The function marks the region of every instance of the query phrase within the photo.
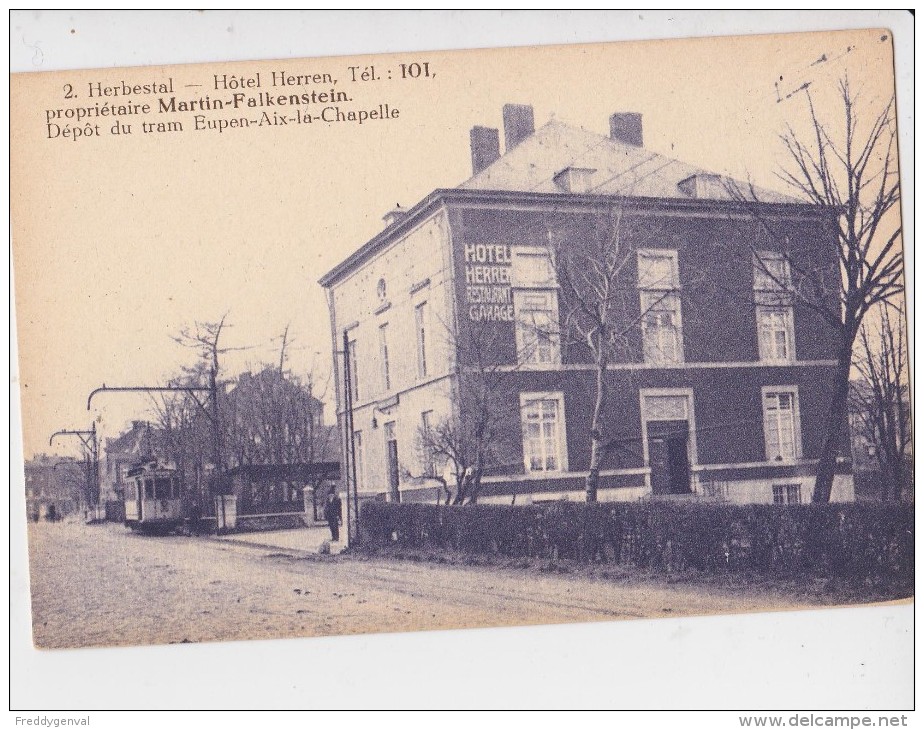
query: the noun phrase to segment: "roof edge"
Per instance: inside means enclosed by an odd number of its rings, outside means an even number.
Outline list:
[[[397,234],[406,232],[415,226],[435,204],[443,199],[445,193],[453,192],[449,189],[436,189],[407,211],[406,215],[399,221],[384,229],[321,277],[317,282],[327,289],[339,280],[343,275],[354,267],[365,261],[369,254],[386,243]]]
[[[705,199],[660,198],[612,195],[538,192],[449,188],[437,188],[411,208],[401,220],[383,230],[317,280],[324,288],[328,288],[342,279],[344,275],[366,261],[374,252],[414,227],[440,203],[453,201],[475,203],[507,202],[512,203],[550,203],[554,201],[593,207],[621,202],[629,203],[638,208],[669,210],[723,210],[728,212],[753,211],[784,213],[801,216],[826,216],[837,212],[834,208],[807,203],[793,203]]]

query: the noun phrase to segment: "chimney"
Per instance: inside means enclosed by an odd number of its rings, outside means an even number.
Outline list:
[[[625,112],[623,113],[615,113],[610,118],[610,138],[615,141],[638,147],[643,147],[643,137],[642,114],[633,112]]]
[[[470,143],[473,175],[477,174],[489,166],[500,157],[499,138],[499,129],[476,126],[470,130]]]
[[[526,138],[534,133],[534,116],[533,107],[529,105],[506,104],[503,108],[503,119],[505,138],[505,154],[508,153]]]

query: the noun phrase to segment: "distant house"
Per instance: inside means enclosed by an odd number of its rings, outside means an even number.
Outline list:
[[[336,446],[336,439],[323,421],[323,403],[301,384],[290,377],[282,377],[277,368],[267,367],[256,373],[246,372],[238,376],[223,405],[226,432],[229,466],[323,461]]]
[[[87,475],[86,465],[73,458],[63,457],[55,457],[42,454],[35,458],[25,462],[25,491],[27,516],[30,521],[57,519],[77,512],[81,505],[86,503]]]
[[[472,177],[455,189],[437,189],[411,208],[390,211],[385,228],[320,279],[328,296],[334,351],[351,353],[353,444],[359,493],[404,500],[435,499],[438,484],[417,477],[434,471],[415,447],[420,431],[459,414],[461,380],[486,358],[509,373],[508,390],[491,405],[506,414],[510,439],[493,465],[486,465],[480,501],[519,504],[550,499],[581,499],[590,456],[589,436],[595,373],[588,349],[560,327],[568,307],[548,246],[551,236],[592,236],[596,225],[618,208],[641,235],[621,242],[632,254],[624,277],[637,323],[627,322],[628,354],[610,363],[605,376],[610,396],[605,418],[623,446],[602,469],[599,500],[630,500],[659,495],[707,495],[739,502],[793,503],[811,500],[836,362],[835,341],[824,323],[788,293],[789,261],[837,279],[835,248],[817,242],[833,234],[833,213],[763,190],[759,209],[786,233],[786,257],[775,242],[761,239],[750,208],[730,195],[725,178],[644,148],[641,114],[618,113],[611,116],[609,137],[552,120],[535,131],[530,106],[504,106],[505,155],[496,129],[477,127],[471,130]],[[853,500],[847,435],[831,498]],[[344,423],[345,392],[342,355],[335,355],[339,420]],[[457,346],[477,336],[491,341],[490,352],[473,353]]]
[[[337,427],[326,425],[323,420],[323,403],[311,393],[311,384],[281,374],[278,368],[267,367],[256,373],[247,372],[240,375],[228,393],[224,406],[224,425],[227,432],[225,481],[231,493],[236,496],[236,510],[241,517],[260,515],[269,516],[301,512],[314,513],[319,492],[325,493],[339,478]]]

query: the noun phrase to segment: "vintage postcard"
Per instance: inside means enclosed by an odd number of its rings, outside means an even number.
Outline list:
[[[893,37],[886,29],[387,54],[17,73],[11,76],[11,207],[24,469],[12,482],[13,518],[27,521],[33,643],[40,649],[188,643],[749,613],[911,600],[914,574],[913,466],[899,153]]]

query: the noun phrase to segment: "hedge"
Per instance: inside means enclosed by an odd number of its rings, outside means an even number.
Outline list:
[[[516,558],[565,559],[583,562],[602,562],[667,572],[693,570],[714,574],[731,572],[845,579],[849,583],[911,592],[913,588],[914,519],[912,506],[873,504],[742,505],[650,501],[627,503],[557,503],[514,507],[487,505],[445,506],[369,502],[363,506],[360,519],[362,548],[383,549],[404,548],[453,551]]]

